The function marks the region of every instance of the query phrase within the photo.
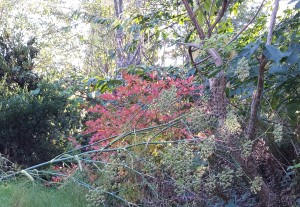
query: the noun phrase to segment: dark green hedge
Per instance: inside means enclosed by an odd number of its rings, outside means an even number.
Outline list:
[[[11,160],[20,164],[30,165],[51,159],[54,156],[63,151],[66,138],[72,127],[76,125],[77,119],[77,115],[68,103],[67,96],[63,93],[63,89],[59,85],[51,84],[39,84],[39,86],[36,90],[28,91],[25,89],[15,89],[14,94],[0,94],[0,153],[4,154]]]

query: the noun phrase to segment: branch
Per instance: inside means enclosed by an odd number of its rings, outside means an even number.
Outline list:
[[[182,0],[183,3],[187,11],[189,16],[193,23],[196,28],[198,34],[201,40],[204,40],[205,39],[205,35],[203,30],[200,26],[196,18],[196,17],[191,8],[189,5],[188,1],[186,0]]]
[[[141,43],[140,41],[137,48],[130,59],[128,63],[128,65],[131,65],[139,52],[140,52],[141,44]]]
[[[192,50],[192,46],[189,46],[188,49],[188,53],[190,57],[192,65],[193,63],[193,66],[195,62],[194,61],[192,53],[193,51]]]
[[[210,55],[208,56],[207,57],[203,59],[198,62],[196,62],[192,65],[196,66],[201,64],[205,62],[210,58],[213,56]]]
[[[228,45],[232,43],[234,41],[248,28],[251,23],[252,25],[252,23],[255,19],[261,10],[264,4],[265,0],[263,0],[259,8],[251,20],[243,27],[241,31],[236,34],[227,44]]]
[[[275,26],[276,18],[277,13],[279,5],[279,0],[275,0],[274,3],[274,9],[272,13],[272,15],[270,21],[269,29],[267,38],[267,42],[266,45],[270,45],[272,41],[274,26]]]
[[[263,90],[264,78],[264,74],[265,68],[267,61],[263,55],[260,65],[259,70],[258,81],[257,90],[253,92],[252,98],[252,102],[251,107],[250,117],[247,134],[248,139],[253,140],[254,140],[255,136],[255,124],[257,120],[257,113],[261,100],[261,98]]]
[[[208,52],[214,60],[216,66],[218,67],[222,65],[223,63],[222,59],[217,50],[213,48],[209,48],[211,49],[208,49]]]
[[[209,37],[211,37],[212,32],[215,27],[220,21],[224,15],[228,7],[230,0],[223,0],[222,7],[220,11],[218,12],[218,16],[216,18],[215,22],[209,27],[207,35]]]
[[[100,153],[113,152],[127,150],[138,146],[153,145],[159,145],[177,143],[185,143],[187,142],[192,143],[198,141],[203,141],[203,139],[201,138],[194,138],[192,139],[188,139],[165,141],[144,142],[134,143],[136,144],[129,145],[122,147],[111,148],[105,149],[92,150],[84,152],[79,153],[75,156],[69,155],[66,154],[64,157],[60,158],[55,158],[49,161],[38,164],[27,168],[22,171],[24,171],[28,172],[42,167],[59,163],[66,162],[71,162],[75,157],[76,156],[80,157],[80,161],[84,157],[94,153]],[[21,174],[21,171],[16,171],[18,172],[13,172],[10,174],[2,176],[0,176],[0,182],[4,180],[15,177]]]
[[[203,30],[200,26],[188,2],[186,1],[188,0],[182,0],[183,3],[187,11],[189,16],[193,23],[196,29],[200,39],[203,40],[205,39],[205,35]],[[207,50],[207,51],[214,60],[216,66],[218,67],[222,65],[223,63],[223,61],[217,50],[213,48],[211,48]],[[229,0],[225,0],[226,2]]]

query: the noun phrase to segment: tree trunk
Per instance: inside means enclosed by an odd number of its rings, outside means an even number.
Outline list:
[[[124,34],[123,33],[122,28],[118,28],[116,34],[116,54],[117,52],[116,59],[116,65],[118,69],[124,67],[126,64],[126,59],[124,55],[123,46],[123,38]],[[114,0],[115,14],[118,19],[120,19],[122,18],[123,8],[123,0]]]
[[[140,49],[141,43],[142,42],[138,43],[136,50],[132,53],[126,52],[123,47],[125,39],[124,40],[125,36],[122,29],[123,28],[119,28],[116,33],[116,54],[117,52],[116,59],[116,63],[117,69],[123,68],[128,66],[132,64],[136,65],[141,63],[141,53]],[[123,0],[114,0],[115,14],[117,18],[121,20],[122,18],[123,11],[124,9]],[[142,2],[141,0],[137,0],[135,3],[136,7],[138,8],[141,6]]]
[[[226,117],[226,109],[227,103],[225,91],[226,87],[227,80],[226,82],[225,72],[223,70],[219,73],[219,77],[215,78],[211,78],[209,79],[210,91],[210,98],[209,105],[211,113],[218,119],[220,127],[221,125],[222,127],[224,121]]]

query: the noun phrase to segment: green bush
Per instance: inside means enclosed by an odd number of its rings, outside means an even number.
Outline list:
[[[45,161],[50,159],[54,156],[63,151],[65,144],[64,144],[67,135],[77,122],[77,115],[69,104],[68,95],[63,92],[63,88],[58,84],[41,83],[35,90],[28,91],[26,88],[24,89],[17,87],[13,91],[9,91],[2,81],[2,89],[8,92],[0,94],[0,152],[6,156],[12,161],[19,163],[19,164],[30,165]]]
[[[28,42],[24,43],[22,39],[22,33],[15,34],[11,34],[5,31],[0,34],[0,80],[4,79],[8,84],[13,85],[17,85],[23,88],[26,87],[30,89],[34,89],[39,79],[38,75],[33,72],[34,64],[34,59],[38,53],[38,50],[36,44],[36,38],[31,38]]]

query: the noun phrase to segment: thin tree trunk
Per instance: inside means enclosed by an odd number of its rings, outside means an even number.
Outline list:
[[[116,59],[116,63],[117,69],[123,68],[128,66],[132,64],[136,64],[134,65],[140,64],[141,60],[141,43],[138,43],[136,50],[133,53],[125,52],[123,47],[125,39],[124,38],[124,34],[122,28],[119,28],[116,33],[116,54],[117,52]],[[115,14],[117,18],[121,20],[122,18],[123,11],[124,9],[123,0],[114,0]],[[141,6],[142,2],[141,0],[137,0],[136,2],[136,6]]]
[[[116,63],[117,69],[124,67],[126,64],[126,58],[124,57],[123,44],[123,33],[122,28],[118,28],[116,34]],[[120,19],[122,18],[123,8],[123,0],[114,0],[115,14],[118,19]]]
[[[252,181],[257,177],[262,177],[266,179],[267,175],[271,177],[272,182],[267,183],[264,179],[261,184],[260,189],[257,193],[263,207],[268,207],[270,206],[275,207],[279,206],[279,200],[275,192],[270,186],[278,185],[278,181],[275,170],[273,170],[275,165],[274,158],[263,140],[260,139],[255,141],[252,147],[251,155],[244,159],[239,152],[232,152],[233,157],[241,167],[247,177]],[[214,78],[210,78],[210,89],[211,93],[210,102],[210,108],[213,115],[218,118],[219,122],[220,132],[222,132],[222,126],[226,118],[226,108],[227,104],[225,91],[226,85],[226,80],[225,73],[223,70]],[[263,75],[266,62],[264,57],[263,57],[260,68],[258,84],[258,90],[253,95],[252,102],[250,123],[246,134],[250,134],[251,140],[253,140],[257,115],[257,111],[260,105],[260,101],[262,93],[264,80]],[[187,0],[181,0],[187,10],[188,14],[194,25],[200,39],[204,40],[206,36],[203,30],[200,26]],[[215,21],[212,25],[208,25],[208,30],[207,37],[210,37],[214,28],[221,19],[227,9],[229,4],[229,0],[223,0],[222,8],[221,8]],[[207,50],[208,54],[212,57],[217,67],[222,66],[222,59],[215,48],[211,48]],[[236,142],[233,135],[229,134],[228,137],[228,145],[233,148],[235,148]],[[258,170],[258,165],[266,169],[267,173],[262,176]],[[271,27],[274,28],[274,21],[271,19]],[[275,0],[275,11],[278,6],[276,7],[278,0]],[[273,11],[272,19],[277,16]],[[271,165],[273,169],[271,169],[266,165]],[[192,55],[190,55],[193,63]]]

